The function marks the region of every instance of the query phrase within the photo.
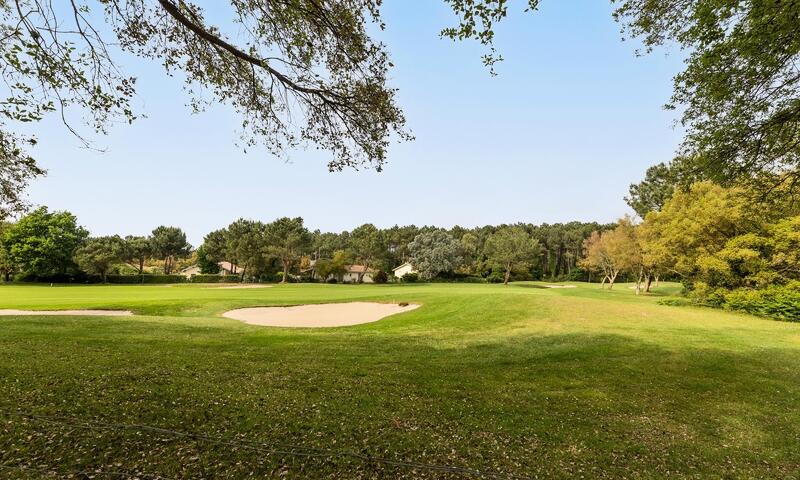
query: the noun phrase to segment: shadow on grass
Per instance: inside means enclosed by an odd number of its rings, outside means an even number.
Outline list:
[[[612,477],[693,475],[788,476],[800,462],[795,442],[800,434],[800,374],[793,368],[800,360],[797,350],[765,349],[750,353],[682,347],[664,348],[618,335],[565,334],[515,337],[502,343],[488,341],[458,349],[438,349],[402,335],[356,335],[348,331],[315,337],[221,328],[191,330],[166,323],[156,332],[153,325],[130,323],[93,330],[91,322],[82,322],[53,336],[34,328],[0,338],[0,408],[129,425],[146,424],[236,441],[222,444],[139,429],[79,428],[29,420],[3,418],[0,433],[0,464],[43,466],[59,475],[72,471],[109,470],[183,478],[301,477],[372,478],[463,478],[460,473],[375,462],[351,456],[301,455],[297,449],[345,450],[395,460],[461,466],[502,475],[537,476],[570,476],[590,472]],[[278,453],[264,454],[240,442],[255,442]]]

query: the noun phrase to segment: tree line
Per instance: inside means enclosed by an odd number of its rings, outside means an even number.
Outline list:
[[[348,231],[336,232],[310,231],[301,218],[280,218],[268,223],[249,219],[238,219],[225,227],[208,233],[199,247],[194,250],[179,227],[159,226],[148,236],[109,236],[91,237],[70,212],[52,212],[42,206],[15,222],[0,223],[0,272],[6,280],[14,278],[33,280],[74,277],[82,273],[106,278],[109,273],[145,274],[154,271],[168,275],[176,273],[177,267],[196,264],[202,274],[218,274],[220,262],[229,262],[233,273],[245,280],[255,281],[278,277],[284,282],[300,278],[313,267],[319,278],[339,277],[348,265],[360,265],[359,282],[367,272],[375,272],[379,279],[386,278],[393,268],[407,261],[412,263],[422,280],[448,280],[469,279],[508,283],[512,279],[588,280],[588,272],[580,266],[584,256],[584,242],[593,232],[606,231],[612,225],[578,222],[539,225],[523,224],[444,229],[431,226],[398,226],[380,228],[368,223]]]

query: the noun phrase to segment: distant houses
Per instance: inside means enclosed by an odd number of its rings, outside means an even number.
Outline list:
[[[236,265],[226,261],[216,262],[220,269],[218,274],[223,275],[237,275],[242,273],[242,269]],[[201,270],[199,266],[195,264],[185,268],[179,272],[179,274],[188,277],[201,274]]]
[[[358,283],[360,275],[364,277],[360,280],[364,283],[374,283],[374,277],[378,272],[376,269],[368,268],[365,265],[351,264],[343,266],[344,270],[341,274],[337,275],[330,274],[326,279],[320,278],[316,270],[316,260],[311,260],[308,267],[300,272],[303,274],[309,275],[312,279],[316,279],[322,281],[328,281],[335,278],[337,282],[348,283]]]
[[[393,269],[393,274],[396,278],[400,279],[405,275],[411,273],[418,273],[417,271],[410,262],[406,262],[401,265]]]

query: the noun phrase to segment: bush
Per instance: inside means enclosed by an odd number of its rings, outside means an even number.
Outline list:
[[[487,278],[486,281],[489,283],[503,283],[504,281],[504,273],[498,272],[493,271]]]
[[[724,296],[725,302],[725,308],[745,312],[756,315],[791,321],[800,321],[800,282],[794,282],[785,286],[773,286],[758,290],[740,289],[729,292]]]
[[[387,283],[388,279],[388,277],[387,273],[382,270],[379,270],[373,277],[373,282],[379,284],[383,284]]]
[[[419,279],[419,277],[417,273],[407,273],[401,277],[401,281],[405,283],[416,283]]]
[[[329,284],[334,284],[338,283],[338,281],[335,277],[331,277],[325,282]]]
[[[236,275],[229,275],[207,274],[196,274],[191,277],[189,281],[192,283],[239,283],[241,280],[240,276]]]

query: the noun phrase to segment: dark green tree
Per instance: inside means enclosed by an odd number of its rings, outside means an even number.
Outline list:
[[[152,256],[152,246],[150,241],[147,237],[139,236],[126,236],[124,240],[124,261],[134,263],[137,267],[139,275],[142,275],[145,261]]]
[[[302,254],[311,248],[311,236],[308,230],[304,227],[302,217],[291,218],[284,217],[276,220],[266,226],[267,238],[265,251],[267,255],[280,261],[283,269],[282,283],[286,283],[288,279],[289,270],[300,258]]]
[[[4,232],[3,241],[8,260],[12,264],[24,275],[39,277],[70,273],[76,270],[73,255],[76,249],[88,237],[88,232],[77,224],[77,217],[66,211],[49,212],[46,207],[40,207],[23,217]]]
[[[504,270],[504,284],[508,284],[512,272],[515,267],[529,263],[535,260],[539,253],[540,248],[538,242],[529,235],[525,229],[519,226],[512,227],[503,227],[489,237],[486,242],[485,248],[485,252],[489,260],[500,267]]]
[[[209,257],[209,256],[204,245],[202,245],[196,250],[197,258],[197,264],[200,269],[200,274],[218,274],[220,270],[220,267],[218,263]]]
[[[184,257],[189,253],[191,247],[187,241],[185,233],[177,227],[160,226],[153,230],[150,239],[151,252],[155,257],[164,259],[164,275],[170,275],[176,259]]]
[[[124,240],[116,235],[114,236],[94,237],[87,240],[79,247],[75,251],[74,258],[80,269],[87,273],[101,276],[104,283],[107,281],[107,273],[113,265],[124,260],[126,247]]]
[[[387,250],[385,240],[384,233],[371,224],[364,224],[354,229],[350,235],[350,248],[353,256],[359,263],[365,267],[364,272],[358,273],[358,282],[361,283],[366,272],[380,262],[381,258],[385,257]]]

